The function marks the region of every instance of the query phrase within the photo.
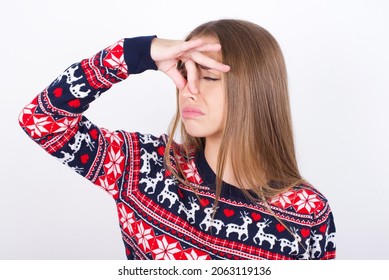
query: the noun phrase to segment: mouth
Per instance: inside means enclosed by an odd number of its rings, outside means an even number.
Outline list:
[[[204,115],[204,114],[200,109],[193,107],[185,107],[181,110],[181,114],[182,118],[188,119],[195,118],[199,117]]]

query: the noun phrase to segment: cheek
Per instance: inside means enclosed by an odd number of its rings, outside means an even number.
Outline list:
[[[224,96],[221,92],[220,94],[216,94],[214,95],[212,100],[210,100],[210,104],[212,104],[212,106],[215,112],[218,116],[221,116],[225,114],[226,106],[226,104]]]

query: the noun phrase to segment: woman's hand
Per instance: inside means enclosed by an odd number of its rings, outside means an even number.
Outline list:
[[[181,90],[189,83],[189,89],[193,92],[197,92],[196,83],[197,64],[212,69],[222,72],[227,72],[231,69],[229,66],[219,62],[203,54],[203,52],[218,52],[221,48],[220,44],[215,44],[205,43],[201,38],[188,41],[173,40],[154,38],[151,45],[151,57],[155,62],[159,70],[167,74],[173,81],[178,89]],[[185,64],[187,75],[186,79],[177,68],[177,63],[180,61]]]

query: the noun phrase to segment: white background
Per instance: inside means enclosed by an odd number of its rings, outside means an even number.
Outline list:
[[[298,159],[302,175],[327,196],[334,212],[337,229],[337,259],[389,259],[389,212],[387,204],[389,195],[389,132],[388,128],[389,106],[389,3],[384,0],[320,0],[202,1],[140,1],[112,0],[108,1],[54,0],[13,0],[2,4],[0,13],[1,41],[0,49],[1,57],[0,77],[1,81],[0,192],[0,259],[126,259],[118,224],[115,205],[108,195],[52,158],[28,138],[19,127],[17,119],[20,110],[69,65],[93,54],[121,38],[156,34],[160,37],[181,39],[193,28],[206,21],[223,18],[238,18],[252,21],[268,29],[278,40],[283,50],[288,68],[292,109]],[[173,83],[161,73],[149,71],[141,75],[135,76],[116,86],[92,105],[87,115],[96,124],[111,129],[121,129],[159,134],[164,133],[175,110],[175,91]]]

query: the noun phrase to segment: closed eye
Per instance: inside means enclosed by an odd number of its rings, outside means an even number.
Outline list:
[[[211,77],[206,76],[202,78],[205,80],[210,81],[216,81],[221,80],[217,78],[213,78]]]

